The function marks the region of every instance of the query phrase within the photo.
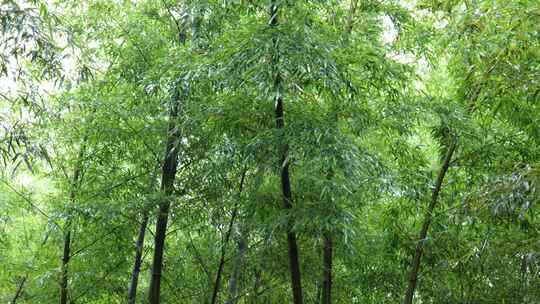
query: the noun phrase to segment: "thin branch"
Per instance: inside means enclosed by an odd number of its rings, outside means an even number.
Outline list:
[[[49,215],[40,208],[35,204],[33,203],[31,199],[27,197],[12,186],[7,182],[3,180],[0,179],[0,181],[6,185],[12,192],[16,194],[29,204],[31,207],[38,211],[38,213],[39,213],[57,226],[60,227],[58,223],[56,221],[52,221]]]
[[[222,272],[225,264],[226,245],[228,245],[231,233],[233,228],[234,222],[238,213],[238,207],[239,203],[242,193],[246,174],[247,170],[245,166],[242,172],[240,183],[239,187],[238,198],[235,202],[233,212],[230,219],[227,232],[221,248],[221,254],[220,261],[216,275],[211,303],[212,304],[216,304],[217,298],[219,292]]]

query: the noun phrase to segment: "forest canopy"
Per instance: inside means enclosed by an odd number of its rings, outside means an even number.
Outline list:
[[[203,303],[208,304],[303,303],[416,303],[540,303],[540,110],[540,0],[247,0],[1,0],[0,11],[0,303],[93,303]]]

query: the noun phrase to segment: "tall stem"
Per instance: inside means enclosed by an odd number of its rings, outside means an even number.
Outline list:
[[[237,245],[238,251],[233,268],[233,271],[230,279],[228,288],[229,292],[229,298],[225,304],[234,304],[238,303],[238,285],[241,278],[242,268],[244,261],[245,255],[247,248],[247,231],[244,230],[240,232],[240,236]]]
[[[59,304],[67,304],[68,294],[68,279],[69,281],[68,265],[70,261],[71,255],[70,249],[71,245],[71,232],[72,226],[71,212],[68,212],[68,218],[64,230],[63,251],[60,282],[60,291]],[[83,158],[85,153],[88,136],[83,137],[82,145],[77,156],[77,160],[74,168],[69,197],[70,204],[75,204],[76,194],[79,187],[81,176]]]
[[[177,145],[180,138],[180,133],[177,124],[178,115],[180,104],[180,99],[179,88],[176,86],[173,96],[169,114],[169,123],[167,135],[167,142],[165,152],[165,158],[162,169],[161,190],[166,197],[160,203],[157,219],[154,242],[154,249],[152,271],[149,292],[149,304],[160,304],[160,286],[162,273],[163,257],[166,233],[168,217],[170,205],[170,197],[174,189],[174,184],[178,163],[178,149]]]
[[[323,279],[322,300],[322,304],[331,304],[332,277],[332,262],[333,248],[332,235],[328,232],[324,234],[323,257]]]
[[[411,269],[409,274],[408,287],[405,294],[404,304],[412,304],[415,290],[417,283],[420,265],[428,230],[432,221],[434,210],[437,204],[442,185],[447,172],[456,147],[455,140],[452,140],[446,154],[442,165],[439,171],[433,191],[431,200],[425,215],[423,224],[421,229],[419,235],[412,263]]]
[[[128,304],[135,304],[137,288],[139,275],[142,262],[142,255],[144,246],[144,242],[148,221],[149,217],[147,211],[145,211],[139,229],[138,237],[136,243],[135,255],[135,259],[131,277],[131,279],[128,291]]]
[[[221,283],[221,279],[223,270],[225,263],[226,247],[229,241],[233,228],[234,222],[237,216],[238,212],[238,202],[240,199],[244,184],[246,172],[245,168],[241,175],[241,179],[239,188],[238,199],[235,204],[233,212],[230,219],[224,242],[223,242],[221,250],[221,255],[217,273],[216,274],[211,302],[211,304],[216,304],[219,291]]]
[[[274,90],[276,95],[275,100],[275,120],[279,138],[278,148],[280,161],[281,183],[283,206],[286,210],[292,210],[292,197],[289,170],[288,146],[285,140],[284,131],[284,110],[283,99],[281,93],[281,75],[278,68],[279,58],[279,49],[277,35],[274,34],[272,41],[273,47],[272,66],[274,77]],[[288,252],[291,276],[291,282],[293,293],[293,304],[301,304],[303,303],[299,257],[296,235],[292,230],[292,223],[290,219],[287,228],[287,232]],[[278,4],[273,0],[270,6],[270,18],[269,23],[272,28],[278,27]]]

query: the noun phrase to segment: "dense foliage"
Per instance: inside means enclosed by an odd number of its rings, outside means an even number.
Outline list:
[[[540,168],[540,2],[536,0],[357,0],[269,1],[217,0],[65,1],[5,0],[0,5],[0,302],[14,303],[298,303],[540,303],[540,290]]]

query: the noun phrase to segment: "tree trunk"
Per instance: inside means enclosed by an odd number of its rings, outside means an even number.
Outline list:
[[[323,234],[323,270],[322,285],[318,289],[317,301],[323,304],[331,304],[332,282],[333,247],[332,235],[330,231],[325,231]],[[352,32],[354,23],[354,15],[356,14],[357,6],[357,0],[351,0],[350,3],[349,11],[344,31],[344,38],[343,43],[344,47],[347,47],[349,43],[349,38]],[[331,167],[326,178],[331,182],[334,175]],[[333,120],[337,122],[339,118],[336,114]]]
[[[276,127],[278,131],[279,141],[279,150],[281,178],[281,183],[283,203],[283,207],[288,210],[292,210],[292,197],[289,171],[288,150],[288,146],[284,138],[284,114],[283,99],[281,95],[281,76],[277,68],[279,58],[277,37],[273,37],[272,40],[274,51],[274,55],[272,59],[272,67],[274,74],[274,89],[276,94],[275,105],[275,115]],[[291,282],[293,293],[293,304],[302,304],[303,302],[299,258],[296,235],[292,230],[292,222],[289,221],[287,228],[288,254],[289,258],[291,277]],[[272,1],[270,7],[270,18],[269,23],[271,27],[278,27],[278,5],[276,1]]]
[[[233,228],[234,222],[238,212],[238,201],[240,198],[243,188],[246,173],[246,169],[242,173],[239,188],[239,195],[238,199],[235,204],[233,212],[229,223],[227,232],[223,243],[221,249],[221,255],[217,273],[216,274],[211,302],[211,304],[216,304],[217,299],[220,287],[221,279],[222,274],[225,263],[226,247],[229,241]]]
[[[131,280],[128,291],[128,304],[135,304],[138,281],[138,279],[142,262],[142,255],[144,246],[144,242],[148,221],[148,211],[143,214],[142,222],[141,222],[137,240],[136,242],[135,259],[131,277]]]
[[[324,234],[323,257],[323,279],[322,300],[322,304],[331,304],[332,277],[332,253],[333,249],[332,236],[328,232]]]
[[[60,304],[67,304],[68,279],[68,265],[70,258],[70,251],[71,231],[69,226],[67,231],[64,236],[63,247],[63,254],[61,271],[60,292]]]
[[[23,287],[24,289],[24,284],[25,284],[28,277],[29,276],[25,276],[21,281],[12,300],[11,300],[10,304],[16,304],[16,302],[22,293]]]
[[[332,280],[332,271],[333,247],[332,232],[328,229],[323,230],[323,267],[321,303],[324,304],[331,304]],[[327,180],[330,184],[332,182],[334,175],[333,167],[329,167],[327,174]],[[332,199],[329,199],[328,204],[329,208],[333,208],[332,203]],[[337,115],[334,116],[334,121],[338,121]]]
[[[63,244],[63,253],[61,269],[60,288],[60,295],[59,304],[67,304],[68,292],[68,281],[69,277],[68,268],[68,264],[70,260],[71,232],[71,212],[68,212],[68,218],[66,222],[64,239]],[[70,197],[70,203],[73,204],[75,203],[76,192],[79,186],[81,177],[82,163],[86,147],[86,143],[88,138],[89,137],[85,136],[77,157],[77,162],[74,169],[71,188]]]
[[[175,87],[169,114],[169,122],[167,136],[167,142],[165,152],[165,157],[162,169],[161,190],[166,197],[160,203],[157,218],[154,243],[155,243],[153,257],[152,271],[149,292],[149,304],[160,304],[160,288],[163,260],[163,256],[169,210],[170,206],[170,196],[173,192],[174,186],[174,182],[178,165],[178,149],[177,145],[180,137],[179,131],[177,127],[177,122],[180,100],[179,88]]]
[[[253,295],[254,296],[250,297],[250,304],[258,304],[258,295],[260,294],[260,290],[262,285],[262,269],[257,268],[256,267],[254,276],[255,276],[253,291]]]
[[[413,299],[419,273],[422,254],[423,254],[424,242],[426,241],[427,233],[433,217],[433,212],[437,204],[443,181],[447,172],[456,147],[455,140],[452,140],[444,159],[443,163],[439,171],[430,203],[426,212],[423,224],[419,234],[418,240],[409,276],[409,281],[404,300],[404,304],[412,304]]]
[[[235,263],[233,267],[233,270],[229,284],[228,291],[229,289],[229,298],[225,304],[237,304],[238,300],[238,282],[241,281],[241,276],[244,259],[247,248],[247,235],[245,235],[245,232],[242,232],[240,238],[237,243],[238,249],[238,253],[235,259]]]

